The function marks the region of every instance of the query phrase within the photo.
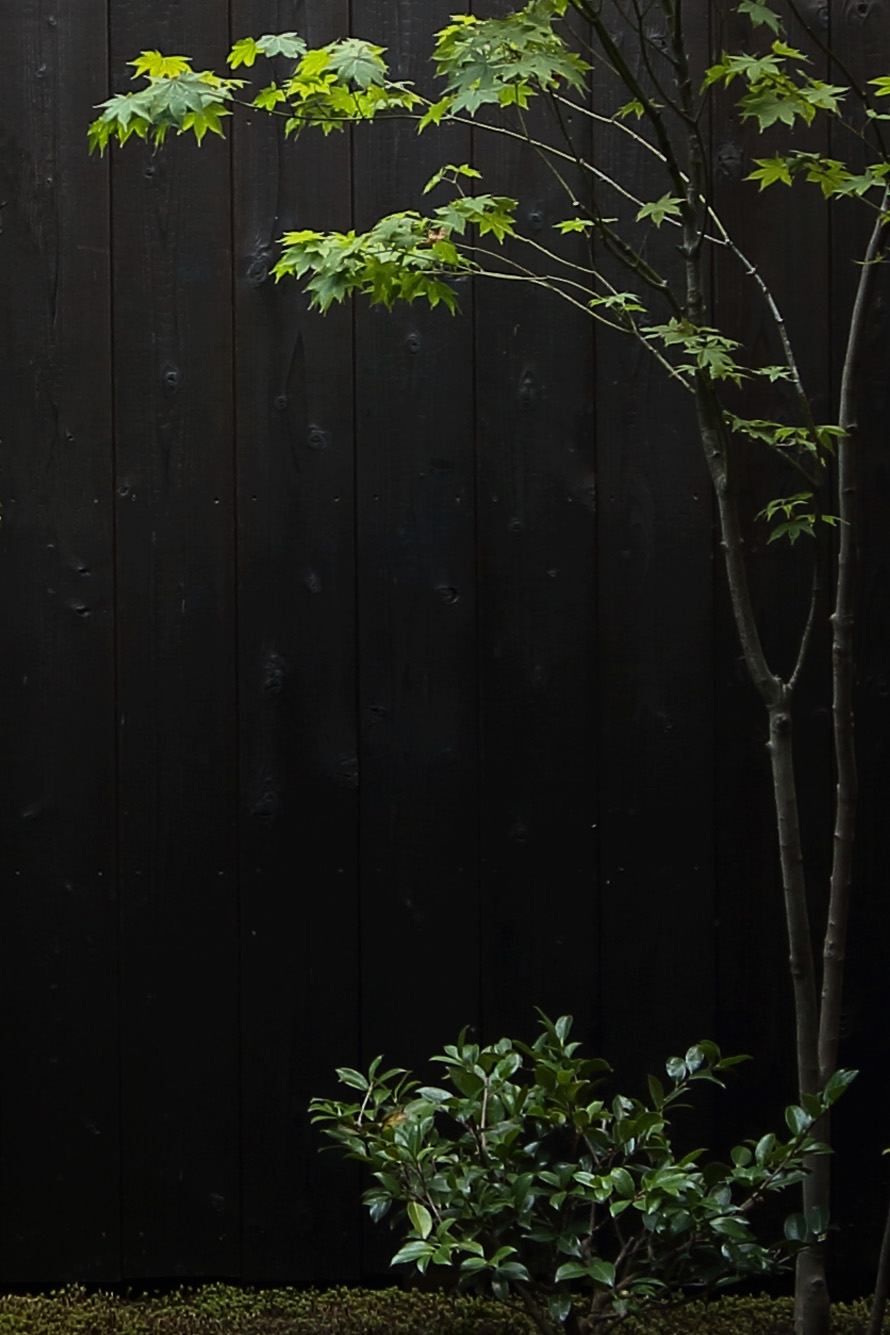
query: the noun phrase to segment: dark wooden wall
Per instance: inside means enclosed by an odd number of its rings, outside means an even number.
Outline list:
[[[315,45],[351,31],[381,41],[404,76],[427,79],[425,55],[455,0],[20,0],[0,20],[7,61],[0,87],[0,634],[0,1283],[228,1276],[254,1281],[351,1279],[383,1271],[387,1250],[361,1226],[355,1174],[318,1148],[304,1111],[311,1094],[333,1092],[333,1068],[386,1054],[410,1066],[471,1023],[487,1038],[534,1028],[533,1006],[576,1014],[578,1033],[613,1059],[628,1082],[703,1034],[757,1055],[750,1076],[707,1134],[762,1128],[792,1091],[789,1001],[761,718],[738,662],[714,545],[709,487],[686,405],[639,353],[539,294],[461,283],[462,315],[355,307],[317,318],[294,289],[268,280],[278,236],[290,225],[359,226],[408,203],[440,162],[475,159],[494,187],[517,194],[526,226],[547,231],[566,208],[550,175],[515,147],[455,128],[417,140],[410,125],[284,146],[273,124],[255,114],[220,141],[86,157],[90,108],[127,79],[126,60],[152,46],[219,68],[233,37],[298,27]],[[883,1122],[868,1111],[888,1092],[887,856],[890,561],[886,302],[872,325],[862,412],[864,471],[860,728],[864,803],[843,1062],[863,1066],[862,1082],[836,1120],[842,1155],[840,1274],[863,1271],[875,1251]],[[779,288],[825,415],[834,395],[862,225],[854,211],[788,192],[752,206],[748,135],[727,105],[710,128],[720,204]],[[822,871],[830,842],[829,719],[824,671],[803,683],[801,752],[808,839]],[[890,69],[887,3],[802,3],[860,79]],[[718,319],[763,352],[767,330],[734,271],[721,263],[713,276]],[[759,588],[783,581],[789,598],[767,628],[779,660],[795,625],[802,563],[761,560]],[[589,150],[630,176],[644,199],[665,190],[625,141],[596,134]],[[730,39],[738,18],[719,4],[696,18],[697,54]]]

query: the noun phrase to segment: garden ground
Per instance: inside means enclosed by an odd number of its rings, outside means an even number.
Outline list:
[[[249,1291],[220,1283],[203,1287],[138,1297],[88,1291],[79,1285],[45,1294],[0,1296],[0,1335],[533,1335],[533,1328],[520,1308],[488,1299],[390,1288],[375,1290],[341,1288],[324,1291],[287,1289]],[[710,1303],[696,1302],[668,1311],[653,1311],[647,1319],[628,1319],[622,1326],[622,1335],[793,1335],[793,1302],[790,1298],[728,1297]],[[833,1335],[864,1335],[869,1314],[866,1300],[833,1307]]]

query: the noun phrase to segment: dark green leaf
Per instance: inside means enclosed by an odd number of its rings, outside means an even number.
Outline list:
[[[439,1087],[425,1086],[421,1086],[415,1091],[418,1097],[437,1103],[449,1101],[453,1096],[450,1092]]]
[[[554,1282],[558,1284],[565,1281],[586,1277],[588,1274],[588,1267],[586,1263],[572,1260],[564,1263],[558,1267],[554,1275]]]
[[[407,1206],[407,1214],[416,1232],[425,1240],[432,1230],[432,1217],[426,1207],[415,1201],[410,1201]]]
[[[806,1212],[806,1222],[814,1236],[821,1237],[827,1232],[830,1221],[830,1211],[827,1205],[816,1205],[808,1208]]]
[[[855,1079],[858,1074],[857,1070],[843,1069],[832,1074],[825,1087],[824,1096],[829,1105],[833,1104]]]
[[[619,1196],[623,1198],[629,1198],[634,1196],[636,1189],[633,1177],[627,1169],[623,1167],[619,1167],[611,1170],[610,1177],[615,1186],[616,1191]]]
[[[555,1320],[563,1325],[567,1319],[572,1307],[572,1302],[571,1295],[566,1292],[553,1293],[548,1300],[548,1310],[551,1316]]]
[[[711,1227],[719,1234],[740,1241],[749,1241],[751,1237],[750,1231],[746,1224],[740,1219],[731,1217],[719,1217],[711,1221]]]
[[[803,1214],[796,1213],[787,1217],[784,1224],[784,1237],[790,1241],[804,1241],[808,1235],[807,1223]]]
[[[336,1073],[341,1083],[359,1090],[365,1091],[369,1088],[367,1078],[359,1072],[351,1068],[337,1068]]]
[[[801,1135],[809,1129],[813,1120],[802,1107],[795,1105],[791,1105],[785,1109],[785,1119],[788,1126],[794,1135]]]

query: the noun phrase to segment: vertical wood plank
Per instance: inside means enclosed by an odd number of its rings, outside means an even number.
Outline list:
[[[267,275],[282,231],[300,226],[347,229],[351,220],[350,137],[309,132],[297,142],[283,140],[280,123],[260,113],[240,120],[235,138],[236,353],[239,490],[239,552],[243,989],[243,1074],[244,1276],[251,1281],[357,1279],[359,1192],[357,1175],[334,1155],[319,1155],[321,1137],[306,1116],[310,1096],[335,1091],[334,1066],[357,1064],[359,1024],[356,690],[352,321],[350,308],[312,315],[292,284],[274,285]],[[233,7],[233,37],[297,29],[313,48],[348,33],[348,5],[308,0],[294,17],[292,4],[239,0]]]
[[[604,329],[597,336],[597,426],[599,489],[600,814],[601,938],[604,1052],[630,1076],[662,1071],[665,1058],[714,1031],[714,891],[712,560],[712,508],[710,486],[690,399],[639,344]],[[597,162],[643,202],[660,198],[671,186],[659,163],[624,134],[597,134]],[[679,273],[675,239],[664,228],[645,239],[647,259],[676,283]],[[688,38],[698,71],[707,45],[707,10],[687,11]],[[635,291],[649,303],[652,295],[617,265],[608,272],[617,289]],[[626,101],[624,93],[600,78],[593,93],[610,110]],[[608,196],[608,209],[632,224],[636,208],[624,199]],[[642,78],[642,59],[633,37],[621,31],[625,52]],[[663,17],[646,19],[656,61]],[[652,306],[655,321],[669,318],[667,308]]]
[[[4,648],[0,660],[0,733],[4,741],[0,793],[0,1001],[4,1021],[0,1035],[0,1278],[4,1282],[112,1280],[120,1276],[118,1213],[118,1068],[114,800],[115,792],[108,168],[87,158],[84,131],[91,106],[105,93],[105,4],[30,1],[3,14],[3,37],[12,59],[0,89],[0,431],[3,447],[0,607]]]
[[[128,1276],[237,1274],[240,1266],[238,980],[235,813],[236,745],[230,210],[228,151],[218,141],[203,147],[175,138],[158,154],[138,148],[115,155],[115,308],[120,807],[123,1214],[125,1268]],[[127,61],[147,45],[194,57],[198,68],[222,66],[229,43],[228,6],[206,0],[186,6],[157,3],[148,21],[144,6],[123,0],[111,7],[112,70],[115,87],[125,86]]]
[[[356,306],[357,595],[359,674],[362,1049],[365,1061],[383,1051],[398,1064],[417,1070],[465,1025],[478,1023],[477,776],[475,505],[471,318],[423,309],[419,305],[388,312]],[[419,141],[413,124],[357,127],[354,143],[355,226],[363,230],[392,210],[424,206],[422,186],[442,163],[469,160],[469,137],[462,131],[427,132]],[[352,0],[352,32],[386,47],[390,69],[430,90],[433,34],[446,23],[452,6],[445,0],[419,6],[411,0]],[[366,1274],[386,1275],[391,1250],[379,1230],[366,1230],[362,1264]],[[471,295],[462,284],[461,305],[471,313]]]
[[[401,1064],[414,1065],[478,1016],[477,827],[476,805],[475,600],[472,325],[469,319],[412,307],[388,313],[361,305],[356,308],[357,407],[358,603],[361,726],[362,1014],[364,1051],[369,1058],[384,1049]],[[442,162],[469,160],[469,139],[465,132],[428,133],[419,141],[412,123],[358,128],[353,159],[358,228],[365,228],[390,210],[421,205],[423,185]],[[352,0],[353,31],[386,47],[391,69],[430,88],[433,35],[449,18],[448,0],[420,6],[406,0]],[[466,287],[460,295],[466,311],[472,310]]]
[[[536,1006],[551,1015],[574,1014],[576,1036],[594,1044],[599,1040],[596,844],[596,516],[597,494],[593,401],[593,321],[548,292],[518,284],[476,280],[476,340],[479,531],[479,633],[481,745],[482,1003],[486,1038],[537,1032]],[[474,162],[483,175],[480,190],[517,197],[519,232],[551,249],[562,248],[554,225],[573,212],[565,192],[537,152],[479,127],[474,136]],[[544,108],[532,108],[531,132],[549,141],[554,133]],[[535,267],[538,257],[517,243],[511,249],[518,262]],[[570,126],[584,152],[589,131],[583,122]]]

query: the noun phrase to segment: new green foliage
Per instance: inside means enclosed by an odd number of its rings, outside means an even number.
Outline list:
[[[715,1044],[703,1041],[667,1063],[668,1085],[650,1075],[648,1102],[606,1089],[609,1067],[603,1060],[584,1057],[570,1037],[571,1017],[553,1022],[542,1016],[541,1032],[532,1045],[506,1038],[482,1048],[463,1034],[432,1060],[444,1069],[447,1086],[421,1085],[400,1068],[384,1070],[378,1057],[365,1074],[348,1068],[337,1071],[342,1083],[356,1093],[351,1101],[312,1100],[312,1119],[351,1157],[367,1165],[374,1181],[363,1197],[375,1222],[393,1215],[401,1241],[392,1264],[456,1269],[464,1285],[491,1287],[500,1298],[518,1291],[541,1331],[585,1332],[654,1303],[675,1303],[691,1291],[718,1289],[746,1277],[771,1273],[811,1235],[825,1236],[829,1213],[789,1214],[782,1239],[762,1242],[754,1227],[759,1204],[804,1179],[806,1158],[827,1152],[811,1129],[852,1080],[852,1072],[838,1072],[825,1091],[787,1109],[788,1139],[769,1133],[732,1148],[727,1163],[707,1158],[700,1148],[682,1153],[674,1147],[672,1120],[701,1082],[722,1085],[725,1073],[743,1058],[722,1056]]]
[[[637,322],[633,314],[651,312],[671,293],[667,281],[644,259],[645,240],[626,241],[621,228],[681,227],[693,215],[699,244],[732,245],[706,194],[698,195],[689,172],[665,142],[659,104],[643,87],[631,86],[634,98],[594,117],[614,124],[662,161],[674,187],[653,200],[636,200],[632,219],[606,218],[592,192],[585,209],[575,167],[587,171],[607,194],[629,197],[621,182],[584,160],[569,142],[532,140],[521,114],[533,98],[545,97],[561,115],[590,115],[584,92],[593,67],[560,26],[575,12],[592,19],[589,0],[532,0],[522,8],[493,19],[458,13],[435,35],[431,58],[444,90],[433,99],[390,77],[385,48],[351,36],[312,50],[297,32],[240,38],[227,58],[232,71],[272,61],[276,77],[252,95],[245,81],[192,70],[189,59],[147,50],[131,64],[147,86],[108,99],[90,130],[90,146],[103,151],[112,138],[123,144],[134,135],[161,144],[169,132],[219,135],[234,102],[283,117],[286,135],[314,126],[326,133],[383,115],[411,116],[421,129],[497,111],[516,114],[517,121],[482,119],[483,128],[532,141],[563,181],[578,216],[558,224],[558,231],[603,237],[607,251],[621,260],[651,289],[646,303],[622,303],[595,257],[583,267],[516,227],[515,201],[492,193],[467,194],[462,185],[473,168],[443,168],[430,184],[450,183],[457,196],[427,217],[409,209],[382,219],[366,233],[322,233],[304,227],[287,232],[274,273],[302,279],[314,305],[324,309],[357,293],[386,306],[419,298],[457,310],[451,279],[466,273],[532,281],[643,343],[692,394],[697,374],[738,384],[749,376],[783,377],[794,383],[803,410],[805,397],[796,366],[750,367],[737,360],[739,345],[675,305],[669,324]],[[785,42],[782,16],[760,0],[743,0],[738,10],[773,39],[758,53],[725,53],[704,73],[702,95],[717,84],[740,89],[741,116],[756,119],[761,131],[775,124],[808,126],[819,113],[838,118],[848,89],[819,81],[809,72],[807,55]],[[749,177],[762,189],[801,178],[817,184],[824,198],[854,194],[870,203],[885,190],[890,163],[876,160],[860,171],[797,147],[758,160]],[[817,493],[824,482],[823,439],[804,410],[799,424],[760,422],[755,439],[795,460]],[[507,239],[532,251],[526,264],[504,251],[495,259],[484,240],[499,246]],[[630,114],[655,128],[654,135],[622,124]],[[662,356],[661,345],[677,347],[688,355],[681,363]],[[890,93],[890,76],[872,79],[876,97]],[[734,433],[741,418],[727,409],[723,419]],[[813,533],[813,525],[779,534]]]

